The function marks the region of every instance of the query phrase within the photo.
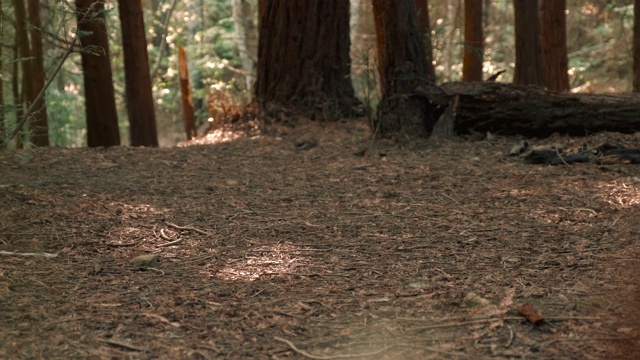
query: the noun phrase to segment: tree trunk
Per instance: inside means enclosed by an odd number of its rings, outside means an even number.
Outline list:
[[[464,37],[465,37],[463,61],[463,81],[482,81],[484,53],[483,44],[482,10],[483,0],[464,0],[464,12],[465,20]]]
[[[255,9],[251,0],[231,0],[232,10],[232,15],[234,23],[234,38],[245,73],[246,87],[249,93],[252,93],[253,84],[255,80],[255,70],[257,58],[257,30],[254,22],[255,14]]]
[[[261,27],[262,19],[263,16],[266,11],[267,5],[267,0],[257,0],[258,2],[258,27]]]
[[[24,0],[13,0],[16,23],[15,33],[16,37],[16,59],[22,58],[22,60],[16,60],[16,66],[19,64],[21,72],[21,84],[18,97],[16,101],[17,110],[16,115],[16,125],[20,120],[21,116],[26,110],[24,102],[34,100],[31,98],[33,91],[33,71],[32,67],[33,61],[24,59],[31,57],[31,51],[29,43],[28,34],[26,28],[26,12]],[[17,137],[16,147],[21,149],[25,138],[24,133]],[[18,72],[15,72],[15,79],[19,79]]]
[[[421,36],[418,31],[417,22],[413,0],[373,0],[374,17],[376,25],[379,70],[382,87],[382,98],[378,106],[376,129],[377,133],[382,136],[393,136],[398,133],[407,136],[425,136],[430,133],[435,122],[432,115],[433,109],[427,100],[416,92],[417,87],[432,87],[434,82],[429,78]]]
[[[456,133],[463,134],[473,131],[483,133],[488,131],[505,135],[520,134],[529,137],[546,137],[556,132],[580,137],[592,132],[610,131],[633,133],[640,129],[640,119],[637,115],[640,107],[640,99],[636,95],[612,94],[578,94],[550,92],[538,87],[486,82],[478,83],[458,83],[445,83],[441,87],[444,92],[431,98],[434,103],[445,107],[452,103],[451,99],[458,99],[451,112],[455,113],[453,124]]]
[[[4,83],[4,79],[6,78],[4,70],[3,48],[4,47],[0,46],[0,143],[4,143],[3,142],[6,135],[5,114],[6,108],[5,109],[4,89],[3,87]],[[0,43],[4,43],[4,10],[2,1],[0,1]]]
[[[543,59],[547,89],[554,91],[569,91],[568,66],[566,35],[566,0],[542,0],[541,20],[542,42],[542,49]]]
[[[149,69],[148,58],[141,0],[118,0],[122,32],[122,39],[124,54],[125,83],[130,135],[132,146],[158,146],[157,132]]]
[[[87,133],[87,142],[89,147],[97,147],[102,146],[106,147],[120,145],[120,138],[110,58],[108,35],[105,23],[104,0],[76,0],[78,27],[81,31],[92,34],[80,37],[81,46],[86,50],[81,52],[84,86]]]
[[[342,0],[325,0],[321,1],[307,0],[292,1],[286,0],[268,0],[260,28],[259,54],[256,90],[256,98],[262,108],[268,112],[281,107],[297,110],[313,119],[335,120],[341,117],[358,115],[360,102],[355,96],[350,77],[349,34],[349,2]]]
[[[514,0],[515,24],[515,34],[516,42],[515,47],[516,57],[514,78],[512,83],[523,85],[534,85],[545,86],[544,70],[543,66],[540,42],[540,29],[538,0]]]
[[[179,74],[180,78],[183,113],[185,125],[185,129],[187,140],[191,140],[197,136],[195,122],[193,100],[191,89],[189,83],[188,61],[187,56],[182,46],[179,46],[178,53]]]
[[[203,30],[203,23],[205,17],[203,12],[204,8],[203,4],[205,0],[191,0],[187,2],[187,10],[194,15],[187,24],[188,31],[187,34],[187,44],[189,44],[188,48],[191,48],[192,55],[189,59],[188,69],[191,69],[190,74],[190,85],[193,91],[191,96],[196,95],[193,99],[195,109],[202,109],[205,99],[199,95],[207,91],[202,91],[204,87],[202,79],[202,72],[194,59],[200,59],[203,57],[208,55],[204,49],[201,41],[197,39],[197,34]]]
[[[31,70],[33,71],[32,78],[33,83],[31,87],[30,101],[34,101],[44,87],[46,82],[46,76],[44,68],[44,60],[42,44],[42,28],[40,16],[40,5],[39,0],[28,0],[30,29],[31,49],[31,56],[33,56]],[[49,146],[48,126],[47,117],[46,102],[43,96],[38,102],[36,109],[29,121],[30,141],[34,146],[43,147]]]
[[[634,14],[633,37],[633,92],[640,92],[640,0],[634,0]]]
[[[170,20],[173,12],[179,0],[172,0],[171,5],[165,10],[164,6],[161,10],[162,10],[162,14],[158,15],[162,20],[161,25],[156,23],[161,20],[157,19],[155,20],[156,24],[154,27],[157,32],[152,40],[155,47],[157,41],[157,50],[156,59],[153,67],[151,71],[151,79],[155,78],[158,74],[162,65],[162,59],[164,58],[164,54],[167,48],[167,34]]]
[[[433,62],[433,49],[431,36],[430,15],[429,17],[428,0],[414,0],[414,5],[416,10],[418,22],[418,28],[422,38],[426,56],[425,58],[427,65],[427,72],[431,80],[435,82],[435,70]]]

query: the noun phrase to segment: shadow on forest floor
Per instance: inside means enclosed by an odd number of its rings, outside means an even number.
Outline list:
[[[0,358],[305,358],[324,359],[355,357],[376,359],[485,358],[529,357],[538,359],[631,357],[640,328],[634,318],[640,306],[634,302],[640,211],[640,170],[639,166],[582,164],[554,166],[526,165],[519,159],[506,156],[516,139],[500,137],[479,141],[426,141],[401,145],[371,141],[366,127],[355,123],[338,123],[322,127],[312,124],[261,137],[239,139],[223,144],[173,148],[45,149],[21,153],[0,152],[0,250],[16,253],[52,253],[55,257],[0,254]],[[589,138],[557,138],[538,141],[599,142],[603,137],[639,147],[639,137],[600,133]],[[158,254],[158,262],[149,267],[134,265],[131,260],[141,254]],[[540,312],[542,321],[536,326],[522,314],[524,309]]]

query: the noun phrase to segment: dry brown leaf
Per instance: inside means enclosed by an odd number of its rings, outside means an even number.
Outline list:
[[[519,311],[520,315],[524,316],[527,320],[535,325],[537,325],[541,323],[544,319],[541,314],[539,310],[534,306],[530,304],[523,304]]]

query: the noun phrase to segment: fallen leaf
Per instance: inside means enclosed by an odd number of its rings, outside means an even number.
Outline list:
[[[519,311],[520,315],[524,316],[527,320],[535,325],[537,325],[541,323],[544,319],[541,314],[539,310],[534,306],[529,304],[523,304]]]

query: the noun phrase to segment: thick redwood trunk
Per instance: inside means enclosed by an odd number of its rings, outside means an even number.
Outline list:
[[[542,0],[541,20],[542,42],[542,49],[543,59],[547,89],[555,91],[565,91],[569,90],[567,49],[566,38],[566,0]]]
[[[515,17],[515,32],[516,42],[515,46],[516,58],[514,78],[512,83],[523,85],[533,85],[546,86],[545,80],[540,41],[540,24],[539,17],[538,0],[513,0]]]
[[[419,32],[422,37],[425,51],[425,57],[427,65],[427,71],[432,81],[435,81],[435,68],[433,62],[433,49],[431,36],[430,15],[429,17],[428,0],[413,0],[417,15]]]
[[[271,0],[266,3],[264,14],[261,18],[256,90],[256,99],[267,112],[280,107],[295,109],[312,118],[332,119],[358,114],[359,102],[355,96],[350,78],[349,33],[349,2],[342,0],[325,0],[321,1],[303,0],[294,1],[284,0]]]
[[[131,146],[158,146],[157,131],[151,85],[142,8],[141,0],[118,0],[122,32],[122,39],[124,54],[125,80],[128,118],[131,142]]]
[[[76,0],[78,24],[79,30],[92,34],[80,37],[81,46],[85,48],[91,45],[96,53],[81,52],[84,84],[87,131],[87,142],[89,147],[97,147],[102,146],[106,147],[120,145],[120,140],[112,74],[109,52],[109,44],[104,12],[104,0]]]
[[[374,16],[376,28],[378,56],[382,93],[382,98],[378,106],[376,130],[380,136],[390,136],[397,133],[401,133],[406,136],[425,136],[430,133],[435,122],[432,113],[433,109],[423,96],[416,93],[417,87],[432,87],[434,82],[429,78],[421,36],[418,31],[414,5],[412,0],[373,0]]]
[[[464,0],[464,12],[465,20],[464,37],[465,39],[463,55],[463,81],[482,81],[483,76],[483,68],[484,50],[483,46],[482,5],[483,0]]]

